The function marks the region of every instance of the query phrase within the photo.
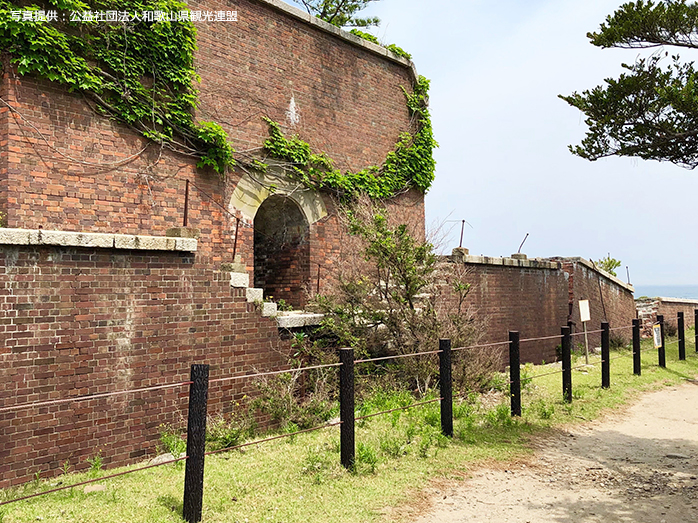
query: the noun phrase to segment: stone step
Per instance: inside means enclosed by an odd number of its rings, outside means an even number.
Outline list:
[[[247,302],[251,303],[256,302],[263,302],[263,289],[259,288],[249,287],[246,290],[246,294]]]

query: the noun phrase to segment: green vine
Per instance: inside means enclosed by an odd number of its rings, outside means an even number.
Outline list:
[[[351,29],[349,32],[363,39],[373,43],[384,47],[396,55],[400,56],[408,60],[412,60],[412,55],[404,50],[398,46],[394,44],[390,44],[384,45],[379,42],[378,38],[371,34],[357,29]]]
[[[198,94],[192,83],[199,80],[192,65],[196,45],[196,31],[192,22],[163,20],[152,22],[140,20],[122,21],[118,23],[72,20],[71,13],[116,11],[129,14],[158,11],[168,13],[178,13],[188,9],[185,3],[173,0],[92,0],[89,5],[79,0],[46,0],[43,5],[16,5],[6,0],[0,0],[0,49],[8,52],[20,75],[32,75],[58,83],[82,94],[93,103],[98,112],[128,125],[145,137],[181,153],[195,157],[199,168],[209,166],[222,175],[235,164],[232,148],[222,127],[212,122],[195,122],[193,116]],[[58,12],[58,19],[51,21],[15,20],[11,12]]]
[[[359,193],[365,193],[376,199],[388,198],[413,186],[426,194],[434,179],[435,163],[433,156],[433,148],[438,146],[433,136],[433,131],[428,106],[429,79],[419,76],[411,94],[403,88],[411,116],[416,120],[416,133],[405,132],[401,134],[394,150],[389,153],[381,166],[372,166],[357,172],[342,172],[334,167],[334,162],[324,153],[313,153],[310,145],[294,135],[289,138],[285,137],[279,124],[268,118],[264,118],[269,128],[269,137],[264,143],[265,150],[273,157],[288,163],[291,175],[308,187],[317,190],[328,190],[343,198],[353,198]]]

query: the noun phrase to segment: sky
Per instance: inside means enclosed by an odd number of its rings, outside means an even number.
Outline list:
[[[467,220],[462,244],[473,254],[504,257],[516,252],[528,232],[529,236],[521,251],[530,257],[577,256],[597,260],[609,254],[623,263],[617,274],[626,282],[628,266],[631,282],[637,285],[675,285],[698,284],[698,244],[694,219],[698,211],[698,173],[672,164],[629,158],[611,158],[590,162],[572,155],[566,146],[579,143],[587,130],[580,112],[556,96],[592,88],[621,73],[621,63],[631,63],[650,51],[601,49],[589,44],[586,33],[594,30],[623,3],[619,0],[499,0],[378,0],[361,14],[380,16],[382,25],[371,30],[384,44],[394,43],[411,53],[418,72],[431,80],[430,105],[435,135],[440,147],[434,152],[437,162],[436,179],[426,198],[427,227],[443,223],[452,229],[445,242],[445,251],[458,246],[462,219]],[[681,50],[683,57],[695,59],[690,50]]]

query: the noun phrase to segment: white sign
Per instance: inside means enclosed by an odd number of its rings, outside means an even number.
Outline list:
[[[580,315],[582,323],[583,322],[587,322],[591,320],[590,313],[589,301],[587,300],[580,300],[579,303]]]
[[[662,346],[661,335],[661,327],[659,323],[653,325],[653,332],[654,348],[657,349],[661,347]]]

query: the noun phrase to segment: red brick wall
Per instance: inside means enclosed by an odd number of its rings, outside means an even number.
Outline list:
[[[688,300],[684,303],[679,299],[672,301],[659,298],[657,313],[664,316],[665,322],[670,323],[675,326],[677,326],[677,312],[684,312],[684,324],[686,329],[694,326],[695,318],[695,310],[698,309],[698,302]]]
[[[508,331],[519,331],[521,339],[544,337],[560,334],[560,327],[565,325],[567,320],[567,282],[564,274],[561,270],[503,266],[490,264],[477,264],[465,263],[468,270],[467,282],[472,284],[465,304],[476,310],[476,317],[485,322],[485,332],[480,343],[492,343],[508,340]],[[555,347],[560,343],[560,339],[525,342],[521,344],[521,361],[538,363],[556,361]],[[508,351],[504,357],[508,359]]]
[[[191,363],[211,363],[211,379],[262,369],[278,368],[286,344],[279,339],[276,321],[261,317],[253,304],[247,304],[243,289],[230,288],[229,274],[200,265],[192,254],[77,249],[0,247],[0,340],[0,405],[4,406],[187,381]],[[10,412],[0,413],[0,488],[26,481],[36,472],[55,473],[66,460],[79,470],[87,467],[86,459],[101,449],[107,467],[138,461],[153,453],[161,423],[180,423],[180,416],[186,416],[188,386],[183,387]],[[252,391],[250,382],[231,382],[210,388],[209,411],[230,411],[232,400]]]
[[[570,319],[573,323],[573,332],[583,333],[583,325],[581,321],[578,300],[589,300],[591,320],[587,324],[587,331],[600,331],[602,321],[608,321],[611,329],[620,329],[611,331],[611,337],[622,339],[627,343],[632,342],[632,320],[636,318],[636,311],[634,298],[632,292],[617,283],[602,273],[577,260],[571,259],[562,259],[563,270],[569,273],[571,313]],[[600,347],[601,343],[600,333],[588,334],[589,347]],[[573,343],[579,346],[584,346],[584,335],[578,335],[573,338]]]
[[[6,66],[0,91],[22,117],[8,119],[7,187],[0,186],[0,202],[7,202],[9,227],[162,235],[168,228],[182,225],[185,178],[193,181],[189,205],[189,226],[201,229],[199,253],[213,263],[231,262],[235,221],[216,204],[227,207],[241,173],[233,172],[225,182],[214,173],[197,171],[191,158],[178,156],[143,139],[129,129],[95,114],[80,95],[70,94],[52,83],[19,77]],[[326,151],[339,168],[356,170],[382,162],[403,131],[409,130],[410,120],[402,87],[409,89],[413,79],[412,68],[373,53],[282,12],[264,2],[243,0],[233,5],[224,2],[200,3],[201,10],[237,9],[239,22],[210,22],[198,24],[197,69],[201,77],[199,119],[219,122],[229,133],[234,147],[239,150],[258,149],[269,135],[262,115],[280,122],[288,134],[297,133],[317,151]],[[331,215],[311,229],[311,274],[338,250],[336,223]],[[252,224],[242,222],[237,251],[251,272],[253,265]],[[292,96],[297,104],[301,121],[292,128],[285,117]],[[418,216],[424,214],[422,194],[404,196]],[[7,113],[0,113],[0,119],[7,122]],[[0,185],[4,172],[0,163]]]

